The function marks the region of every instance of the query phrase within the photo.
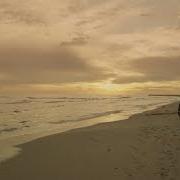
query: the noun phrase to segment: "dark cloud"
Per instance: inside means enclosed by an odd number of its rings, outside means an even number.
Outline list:
[[[82,82],[89,82],[103,80],[111,76],[111,74],[106,73],[105,69],[91,65],[88,61],[83,59],[79,57],[74,53],[65,49],[49,50],[32,49],[22,48],[21,49],[17,48],[9,49],[4,50],[0,50],[0,75],[2,76],[0,79],[1,84],[6,83],[26,83],[24,84],[33,83],[31,84],[38,83],[59,83]]]
[[[81,46],[87,44],[88,40],[88,38],[87,37],[79,36],[80,37],[76,37],[69,41],[64,41],[59,45],[64,46]]]
[[[121,68],[122,66],[124,70],[139,74],[141,75],[125,76],[121,76],[114,80],[114,83],[124,83],[143,82],[147,82],[154,81],[152,82],[167,81],[176,81],[180,80],[180,69],[179,71],[180,63],[180,56],[176,57],[153,57],[138,59],[134,60],[131,62],[127,64],[121,65]]]
[[[39,14],[31,8],[23,4],[20,6],[16,3],[18,2],[14,2],[4,1],[4,0],[0,2],[0,21],[1,21],[5,23],[21,23],[31,25],[41,24],[45,24],[46,23],[44,18],[39,15],[41,14]]]

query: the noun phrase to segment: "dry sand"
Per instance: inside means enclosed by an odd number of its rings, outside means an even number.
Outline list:
[[[106,123],[90,127],[73,130],[63,133],[42,138],[19,146],[22,150],[22,153],[10,160],[1,164],[0,169],[0,180],[102,180],[180,180],[180,121],[176,112],[178,104],[174,103],[155,110],[132,116],[128,120],[111,123]]]

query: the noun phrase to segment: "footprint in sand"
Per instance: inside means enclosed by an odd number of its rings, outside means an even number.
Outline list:
[[[112,150],[111,146],[110,148],[109,146],[107,149],[107,152],[111,152]]]

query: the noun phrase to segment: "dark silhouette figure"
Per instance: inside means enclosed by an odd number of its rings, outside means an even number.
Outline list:
[[[180,116],[180,105],[179,103],[178,112],[179,118]]]

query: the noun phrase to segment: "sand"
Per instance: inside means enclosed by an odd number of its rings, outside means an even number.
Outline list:
[[[174,103],[152,111],[146,112],[132,116],[128,120],[101,124],[90,127],[72,130],[64,133],[44,137],[25,144],[19,145],[22,151],[19,155],[5,162],[0,165],[0,180],[102,180],[180,180],[180,120],[177,114],[178,103]]]

